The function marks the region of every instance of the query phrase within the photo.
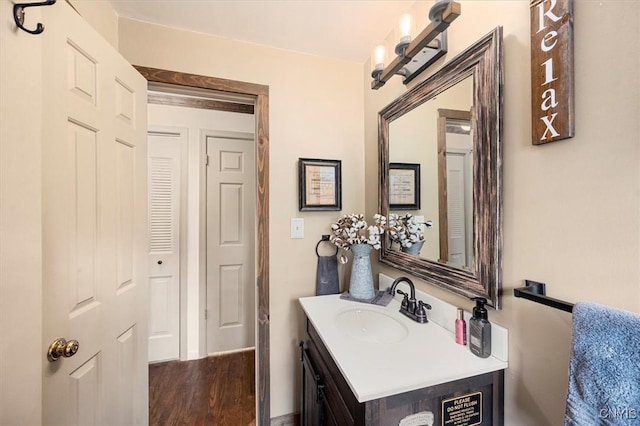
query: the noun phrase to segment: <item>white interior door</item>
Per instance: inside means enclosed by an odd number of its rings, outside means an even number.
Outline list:
[[[255,346],[255,296],[256,292],[255,277],[255,159],[253,139],[227,138],[208,136],[206,140],[208,160],[207,175],[207,352],[212,353],[235,350]]]
[[[167,130],[149,131],[148,140],[149,229],[149,324],[148,328],[149,340],[149,361],[154,362],[178,359],[180,354],[180,246],[181,200],[181,154],[182,148],[187,142],[186,132],[179,129],[173,131]]]
[[[43,359],[43,419],[47,424],[82,425],[105,424],[146,424],[148,420],[147,360],[146,249],[146,80],[105,41],[65,2],[58,2],[55,6],[42,9],[43,19],[48,24],[42,36],[43,48],[43,276],[43,336],[45,349],[55,338],[76,339],[80,348],[75,355],[52,362]]]
[[[472,229],[471,214],[473,210],[472,201],[472,165],[471,150],[465,149],[447,148],[447,196],[448,238],[448,264],[458,267],[465,268],[471,268],[471,255],[472,251],[471,242]]]

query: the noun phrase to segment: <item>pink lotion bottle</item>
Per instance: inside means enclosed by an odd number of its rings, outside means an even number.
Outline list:
[[[467,345],[466,328],[466,323],[464,319],[464,314],[463,309],[459,308],[457,310],[457,318],[455,321],[455,335],[456,343],[462,345]]]

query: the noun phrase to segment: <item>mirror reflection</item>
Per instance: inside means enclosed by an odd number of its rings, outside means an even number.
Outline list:
[[[379,212],[389,218],[389,226],[394,228],[382,242],[379,261],[466,297],[485,297],[494,308],[499,309],[502,274],[502,28],[498,27],[455,57],[432,75],[400,96],[379,112],[379,157],[380,183]]]
[[[406,232],[405,242],[399,236],[391,245],[391,250],[400,250],[406,253],[466,270],[470,270],[473,263],[473,143],[471,123],[471,109],[473,105],[473,77],[470,76],[393,121],[389,125],[389,188],[390,220],[408,223],[414,232]]]

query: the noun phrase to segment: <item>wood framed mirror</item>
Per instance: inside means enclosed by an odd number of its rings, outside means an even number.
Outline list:
[[[379,212],[386,216],[411,214],[417,222],[431,225],[423,228],[424,243],[416,255],[401,251],[400,245],[385,237],[379,261],[468,298],[484,297],[493,308],[499,309],[502,278],[502,99],[503,75],[502,52],[502,27],[498,27],[454,58],[434,74],[379,111]],[[389,163],[419,163],[421,170],[421,210],[397,211],[390,208],[390,185],[397,191],[398,182],[390,182]]]

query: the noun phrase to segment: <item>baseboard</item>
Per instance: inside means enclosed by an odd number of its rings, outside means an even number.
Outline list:
[[[255,347],[246,347],[248,348],[244,348],[232,350],[223,351],[211,353],[208,353],[206,357],[220,356],[224,355],[228,355],[238,353],[251,351],[255,351]]]
[[[300,417],[299,413],[293,413],[281,416],[276,418],[272,418],[271,421],[270,426],[296,426],[300,425]]]

